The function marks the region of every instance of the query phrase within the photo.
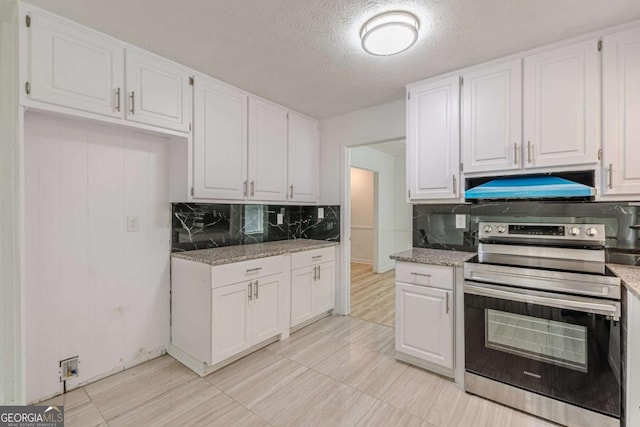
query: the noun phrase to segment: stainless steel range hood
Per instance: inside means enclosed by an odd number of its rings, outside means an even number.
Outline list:
[[[465,199],[472,201],[478,200],[505,199],[589,199],[596,195],[596,190],[594,187],[569,180],[561,177],[548,175],[539,175],[537,176],[526,176],[497,178],[483,183],[465,191]]]

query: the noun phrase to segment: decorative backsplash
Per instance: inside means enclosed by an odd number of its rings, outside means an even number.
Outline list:
[[[172,208],[172,251],[182,251],[274,241],[300,238],[321,240],[340,241],[340,206],[251,205],[247,204],[215,204],[173,203]],[[323,211],[323,218],[319,218],[319,209]]]
[[[638,231],[629,227],[638,223],[638,207],[630,203],[557,202],[515,201],[513,202],[492,202],[473,204],[429,205],[413,205],[413,246],[473,251],[477,250],[478,223],[482,221],[603,223],[606,230],[606,243],[609,262],[617,262],[627,264],[637,264],[640,260],[640,243]],[[460,229],[456,228],[456,215],[464,215],[466,227]]]

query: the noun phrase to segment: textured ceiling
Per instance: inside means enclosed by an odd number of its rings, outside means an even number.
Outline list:
[[[322,118],[402,98],[405,84],[425,78],[594,30],[640,18],[640,0],[350,0],[29,0],[29,2],[181,63],[316,118]],[[412,49],[393,57],[375,57],[368,55],[360,48],[358,34],[363,23],[378,12],[400,9],[415,13],[421,21],[419,40]]]

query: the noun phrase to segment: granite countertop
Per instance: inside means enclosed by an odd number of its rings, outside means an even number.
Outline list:
[[[288,240],[232,246],[172,253],[172,257],[208,264],[213,266],[232,263],[285,254],[327,247],[338,246],[340,242],[303,239],[296,239],[294,240]]]
[[[418,263],[447,266],[462,266],[464,262],[475,256],[476,252],[470,252],[447,250],[420,248],[413,248],[408,250],[391,255],[390,258],[397,261]]]
[[[633,293],[636,297],[640,298],[640,266],[634,266],[618,264],[607,264],[611,271],[619,277],[623,283],[623,285]]]

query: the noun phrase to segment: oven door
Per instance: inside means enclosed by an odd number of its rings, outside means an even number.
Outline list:
[[[619,302],[537,291],[470,281],[464,281],[464,300],[466,371],[587,409],[620,418],[620,331],[619,326],[620,306]]]

